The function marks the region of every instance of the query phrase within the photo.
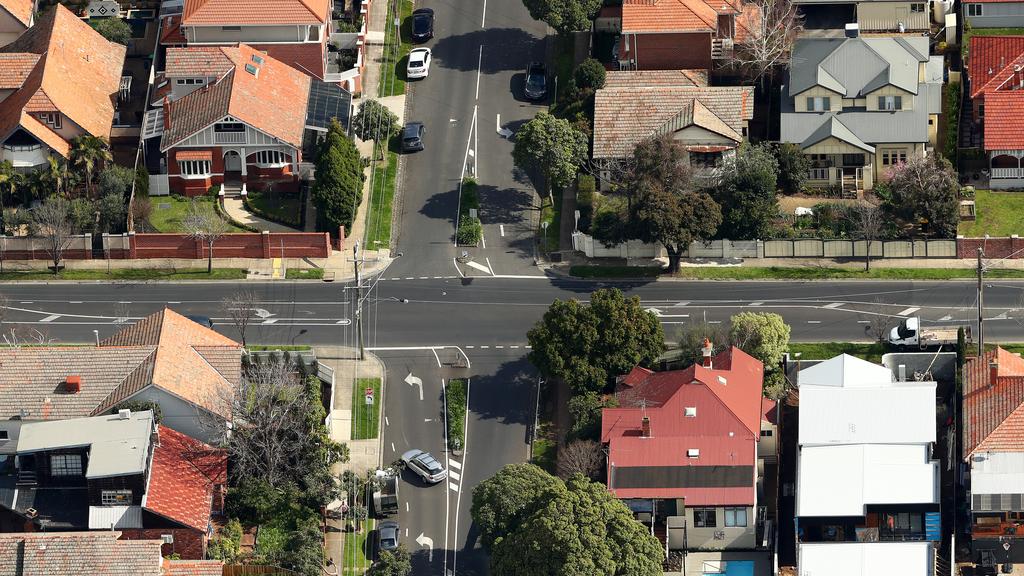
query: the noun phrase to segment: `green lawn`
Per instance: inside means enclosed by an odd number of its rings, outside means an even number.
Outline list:
[[[800,360],[820,360],[829,359],[844,353],[876,363],[881,363],[881,356],[889,351],[882,343],[859,344],[836,342],[814,343],[798,343],[790,342],[789,346],[790,358],[796,353],[801,353]]]
[[[211,203],[210,208],[213,209],[211,198],[205,196],[192,199],[176,195],[158,196],[149,198],[152,208],[152,212],[148,219],[150,224],[157,232],[168,233],[183,233],[182,219],[186,216],[188,207],[193,200],[198,202]],[[229,222],[229,232],[248,232],[248,231]]]
[[[562,201],[562,192],[559,190],[553,190],[553,201],[549,200],[545,195],[541,197],[542,206],[540,223],[543,230],[543,223],[547,222],[548,224],[546,231],[542,238],[543,241],[541,246],[545,253],[560,250],[560,225]]]
[[[555,441],[550,439],[538,437],[533,444],[533,452],[531,462],[553,474],[556,472],[556,464],[557,446]]]
[[[817,280],[840,279],[913,280],[941,280],[961,278],[976,278],[976,271],[972,269],[944,268],[873,268],[868,274],[859,269],[820,267],[745,267],[689,267],[681,269],[676,278],[715,280]],[[572,266],[569,275],[587,278],[649,278],[656,275],[650,267],[635,267],[613,266],[604,267],[590,266]],[[993,269],[986,272],[988,278],[1024,278],[1024,270],[1000,269]],[[630,270],[636,271],[630,275]]]
[[[976,221],[965,221],[960,223],[958,233],[967,237],[983,237],[986,233],[993,237],[1005,237],[1015,234],[1024,235],[1024,194],[1017,192],[1001,192],[986,190],[977,190],[975,198]]]
[[[315,268],[311,269],[286,269],[286,279],[293,280],[322,280],[324,276],[324,270],[321,268]]]
[[[582,265],[570,267],[570,275],[582,278],[647,278],[660,276],[662,272],[661,268],[657,267],[618,266]]]
[[[375,520],[369,517],[363,524],[362,532],[349,532],[345,533],[342,574],[348,575],[363,574],[372,565],[373,561],[371,557],[373,546],[369,536],[374,533]]]
[[[558,34],[555,39],[555,46],[554,55],[555,59],[553,72],[554,72],[553,84],[557,80],[557,87],[558,93],[554,99],[552,99],[551,109],[555,108],[558,102],[558,96],[562,94],[569,83],[569,81],[572,77],[575,60],[574,51],[574,41],[571,35],[564,35]]]
[[[296,193],[287,193],[272,190],[268,192],[258,192],[254,191],[249,193],[246,202],[254,213],[267,219],[296,228],[300,227],[302,206],[300,194]]]
[[[387,249],[390,245],[393,201],[394,197],[399,156],[395,151],[389,149],[385,166],[382,162],[374,162],[372,185],[364,237],[366,249]]]
[[[405,94],[407,56],[412,47],[411,34],[411,16],[413,9],[413,0],[396,0],[400,3],[401,19],[400,34],[401,38],[396,38],[395,29],[393,25],[394,17],[394,3],[388,2],[387,28],[385,32],[385,41],[381,66],[381,73],[378,90],[378,97]]]
[[[0,281],[22,280],[159,280],[170,281],[193,280],[244,280],[246,276],[246,270],[233,268],[214,269],[212,273],[207,273],[205,267],[194,269],[112,269],[109,273],[105,270],[64,270],[55,276],[52,272],[39,270],[26,272],[17,271],[0,273]]]
[[[352,434],[353,440],[378,438],[378,426],[381,400],[381,378],[358,378],[353,389]],[[365,399],[365,391],[369,388],[373,389],[374,404],[367,405]]]

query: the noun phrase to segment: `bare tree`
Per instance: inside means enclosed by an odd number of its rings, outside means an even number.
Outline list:
[[[736,24],[745,28],[747,32],[743,39],[735,45],[733,63],[752,81],[761,81],[779,67],[786,65],[790,60],[795,39],[802,26],[801,18],[789,0],[755,0],[744,5],[745,9]]]
[[[228,231],[228,224],[211,208],[205,207],[197,201],[192,201],[182,222],[184,228],[189,237],[197,239],[206,244],[208,252],[208,273],[212,273],[212,263],[214,243]]]
[[[865,258],[865,271],[870,271],[871,251],[874,242],[879,239],[884,225],[884,215],[882,210],[876,206],[872,205],[859,205],[853,208],[852,215],[854,229],[857,237],[865,241],[866,245]]]
[[[560,478],[566,479],[575,474],[581,474],[592,479],[596,477],[603,462],[603,456],[600,445],[592,440],[577,440],[567,444],[558,451],[557,471]]]
[[[32,222],[37,232],[45,241],[45,250],[50,255],[53,266],[54,275],[58,275],[60,263],[63,259],[63,253],[70,243],[72,238],[72,227],[70,215],[70,203],[62,197],[52,196],[32,210]]]
[[[246,289],[242,289],[235,292],[226,297],[222,301],[222,307],[240,334],[243,347],[246,347],[246,331],[249,324],[256,315],[260,302],[258,297],[254,291]]]

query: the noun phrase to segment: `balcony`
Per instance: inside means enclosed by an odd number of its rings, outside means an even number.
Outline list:
[[[28,168],[41,165],[46,164],[49,153],[48,148],[39,144],[21,145],[4,144],[2,148],[2,159],[11,162],[14,167],[19,168]]]
[[[215,144],[245,144],[247,140],[246,136],[246,132],[242,131],[243,132],[215,132],[214,135]]]
[[[1020,520],[1002,520],[998,518],[983,518],[976,518],[972,530],[972,534],[973,538],[1024,538],[1024,521]]]
[[[991,168],[991,172],[990,179],[997,179],[1002,178],[1015,179],[1024,178],[1024,168]]]

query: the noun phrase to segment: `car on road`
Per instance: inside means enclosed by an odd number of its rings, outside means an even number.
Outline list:
[[[407,67],[407,78],[412,79],[424,78],[428,77],[431,59],[431,50],[428,48],[415,48],[409,52]]]
[[[524,94],[527,99],[534,100],[541,100],[545,98],[547,94],[547,78],[545,65],[540,62],[531,62],[526,71],[525,79]]]
[[[424,42],[432,38],[434,34],[434,10],[427,8],[421,8],[413,11],[412,16],[412,39],[417,42]]]
[[[447,478],[447,471],[430,453],[417,449],[412,449],[403,454],[401,459],[408,469],[419,476],[425,481],[429,483],[436,484]]]
[[[400,528],[398,522],[391,520],[386,520],[378,524],[377,541],[377,548],[378,552],[385,551],[392,551],[397,549],[399,541],[399,534]]]
[[[402,151],[407,152],[422,151],[424,148],[423,137],[425,133],[425,125],[421,122],[407,122],[402,131]]]

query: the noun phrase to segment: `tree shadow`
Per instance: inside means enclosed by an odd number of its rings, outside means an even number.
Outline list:
[[[534,402],[538,375],[536,370],[524,356],[517,359],[503,363],[492,374],[472,376],[470,400],[470,411],[484,419],[494,419],[505,425],[531,425],[534,419]],[[500,388],[500,394],[494,391]]]
[[[525,69],[530,59],[542,59],[544,50],[543,38],[536,37],[518,28],[489,28],[453,36],[447,36],[438,40],[432,47],[433,65],[437,65],[450,69],[475,72],[479,65],[481,74],[494,74],[511,70]],[[482,60],[477,47],[481,45],[485,46]]]
[[[534,202],[534,196],[532,192],[518,188],[501,188],[491,185],[479,185],[478,189],[480,197],[481,213],[482,220],[489,224],[519,224],[524,221],[529,210],[535,210],[540,208]]]
[[[489,562],[487,552],[478,543],[480,535],[479,530],[475,522],[473,522],[466,534],[466,539],[463,543],[458,558],[458,574],[466,576],[486,576],[489,572]]]
[[[423,215],[429,218],[448,221],[454,226],[458,210],[459,196],[458,183],[454,181],[454,187],[442,192],[434,194],[428,198],[419,212]]]

